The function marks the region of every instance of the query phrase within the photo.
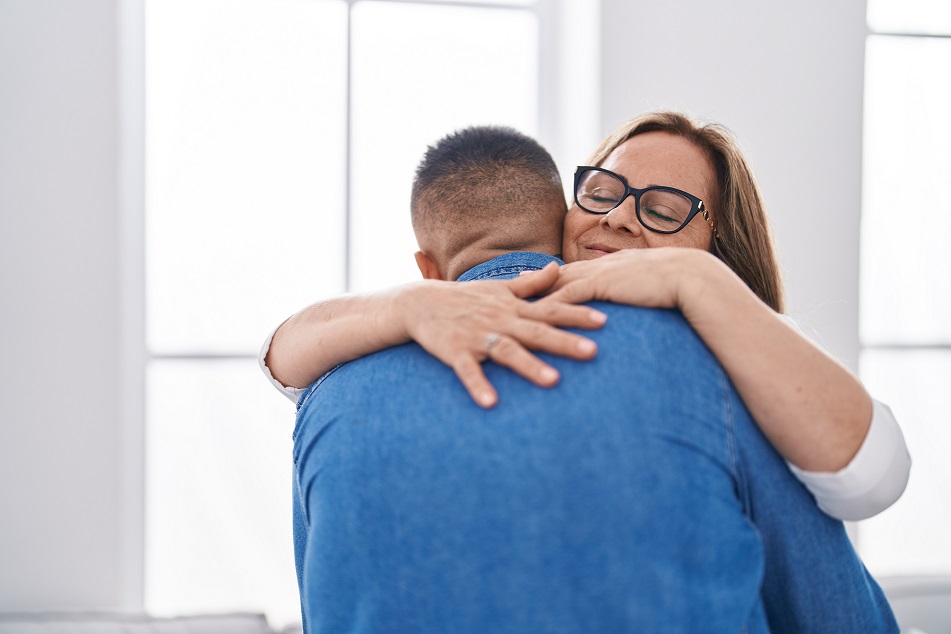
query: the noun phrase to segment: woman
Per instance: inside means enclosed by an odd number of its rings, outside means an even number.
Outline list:
[[[562,305],[596,299],[642,306],[678,308],[722,364],[761,429],[828,514],[852,521],[876,514],[894,502],[904,490],[910,463],[901,433],[888,408],[872,400],[859,382],[842,366],[806,339],[782,317],[782,287],[765,211],[755,180],[733,139],[718,125],[701,126],[676,113],[656,113],[631,120],[606,139],[576,176],[575,203],[566,216],[563,249],[566,266],[532,274],[533,280],[467,285],[412,284],[375,295],[331,300],[306,309],[283,324],[261,354],[281,384],[305,386],[339,363],[412,339],[455,369],[473,397],[485,407],[496,399],[478,364],[488,357],[544,386],[555,383],[558,374],[526,351],[525,347],[574,356],[585,356],[576,339],[568,339],[532,321],[553,325],[578,325],[578,313],[567,313]],[[526,288],[549,291],[548,297],[532,304],[522,300]],[[355,315],[374,316],[369,330],[366,318],[355,321]],[[470,311],[473,301],[489,308]]]

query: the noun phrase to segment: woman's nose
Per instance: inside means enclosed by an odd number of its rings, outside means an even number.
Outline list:
[[[608,213],[603,215],[600,220],[601,225],[610,229],[616,231],[638,235],[644,230],[636,216],[635,201],[633,197],[630,197],[620,205]]]

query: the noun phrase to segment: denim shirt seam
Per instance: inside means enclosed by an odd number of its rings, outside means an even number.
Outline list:
[[[734,410],[725,375],[721,373],[719,379],[722,397],[724,400],[724,417],[726,424],[727,441],[732,473],[737,485],[742,507],[747,514],[751,514],[748,508],[746,487],[740,470],[736,440]]]
[[[506,275],[514,275],[524,271],[536,271],[541,270],[542,267],[527,265],[509,265],[492,269],[470,279],[465,281],[476,281],[494,278]]]
[[[457,281],[464,282],[477,281],[502,277],[513,277],[522,271],[539,271],[551,262],[564,263],[557,256],[527,251],[517,251],[504,254],[474,267],[462,274]]]

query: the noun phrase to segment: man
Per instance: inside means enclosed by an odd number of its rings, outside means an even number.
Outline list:
[[[599,343],[599,357],[586,363],[545,357],[562,374],[559,386],[545,392],[489,362],[485,374],[500,391],[500,405],[490,412],[476,407],[448,369],[413,343],[396,347],[341,366],[314,384],[300,399],[294,454],[307,552],[299,548],[303,580],[302,599],[310,631],[470,631],[474,632],[727,631],[897,631],[885,600],[852,551],[841,524],[823,515],[759,432],[718,363],[677,312],[597,304],[609,317],[606,327],[589,335]],[[417,172],[413,198],[414,225],[422,252],[416,258],[425,276],[465,280],[510,277],[557,260],[565,205],[554,163],[536,142],[506,128],[472,128],[447,137],[430,149]]]

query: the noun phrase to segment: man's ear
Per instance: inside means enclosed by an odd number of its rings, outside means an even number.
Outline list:
[[[418,267],[424,279],[431,280],[442,280],[443,278],[438,269],[438,267],[432,257],[421,251],[417,251],[414,255]]]

